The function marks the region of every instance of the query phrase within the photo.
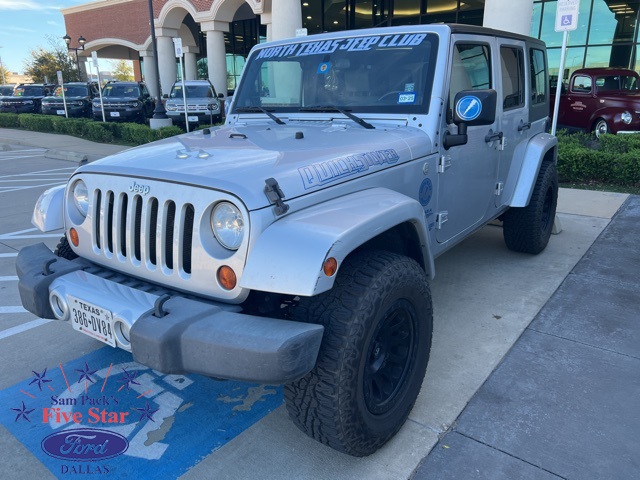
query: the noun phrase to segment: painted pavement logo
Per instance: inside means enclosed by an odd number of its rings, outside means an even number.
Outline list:
[[[59,478],[81,475],[85,477],[111,475],[118,478],[176,478],[283,403],[281,388],[230,381],[216,381],[199,376],[166,375],[131,361],[130,353],[105,347],[75,361],[41,370],[34,370],[30,378],[0,392],[0,404],[7,407],[0,409],[0,423],[28,448],[34,456]]]

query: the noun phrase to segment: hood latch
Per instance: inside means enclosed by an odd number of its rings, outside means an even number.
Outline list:
[[[285,214],[289,210],[290,206],[284,203],[283,200],[285,196],[278,184],[278,182],[273,178],[269,178],[264,181],[266,185],[264,191],[268,199],[271,204],[275,205],[274,210],[277,216]]]

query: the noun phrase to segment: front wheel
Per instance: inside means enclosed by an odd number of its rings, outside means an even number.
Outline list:
[[[609,128],[607,123],[605,119],[600,118],[595,122],[594,126],[594,130],[593,131],[598,139],[601,135],[609,133]]]
[[[287,409],[291,420],[307,435],[339,451],[355,456],[366,456],[376,451],[395,435],[407,419],[419,393],[428,362],[432,335],[432,305],[427,277],[422,268],[412,259],[392,253],[379,251],[363,251],[348,258],[341,267],[333,289],[317,296],[301,298],[293,313],[294,319],[321,324],[326,328],[315,368],[302,379],[285,385],[284,392]]]
[[[547,246],[552,230],[556,212],[558,191],[558,183],[556,165],[550,161],[542,164],[528,207],[512,208],[507,211],[503,218],[503,234],[506,245],[511,250],[527,253],[538,254]]]

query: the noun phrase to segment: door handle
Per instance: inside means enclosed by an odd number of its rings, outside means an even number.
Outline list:
[[[498,140],[502,140],[503,136],[504,136],[503,132],[499,132],[493,133],[491,130],[485,137],[485,142],[488,143]]]
[[[520,132],[531,128],[531,123],[529,122],[525,123],[521,122],[518,126],[518,131]]]

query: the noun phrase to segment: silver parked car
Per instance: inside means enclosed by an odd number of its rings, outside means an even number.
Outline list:
[[[185,120],[184,100],[183,85],[182,81],[175,82],[172,88],[166,103],[166,108],[167,114],[172,120],[174,124],[184,124],[188,121],[190,125],[209,124],[221,123],[222,115],[221,100],[222,94],[218,95],[211,83],[207,80],[189,80],[184,82],[187,102],[187,111]]]

